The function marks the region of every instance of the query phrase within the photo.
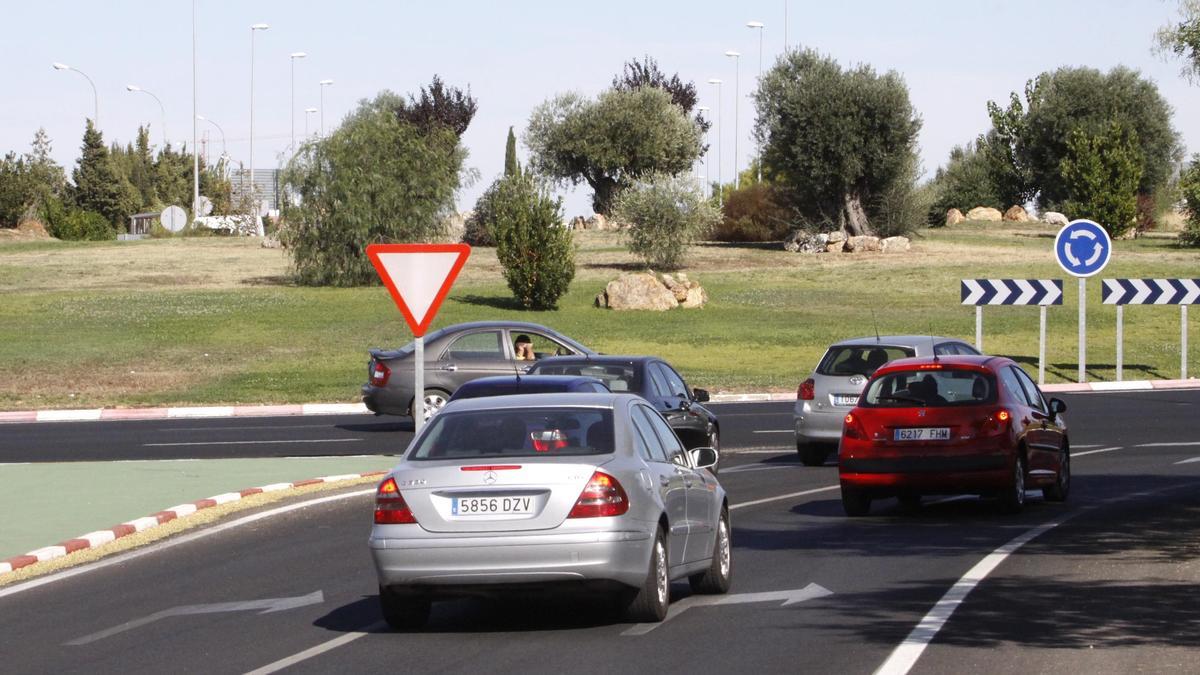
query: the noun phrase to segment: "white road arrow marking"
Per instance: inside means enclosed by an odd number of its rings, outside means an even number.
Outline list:
[[[634,636],[647,634],[664,623],[675,618],[690,608],[694,607],[782,601],[782,607],[831,595],[833,592],[817,584],[812,583],[801,589],[725,595],[694,595],[672,604],[663,623],[647,623],[637,624],[623,632],[623,636]]]
[[[1200,457],[1193,457],[1193,458],[1182,460],[1174,463],[1177,465],[1195,463],[1200,462]]]
[[[78,646],[87,644],[153,623],[161,619],[177,616],[245,611],[260,611],[264,614],[288,610],[324,602],[323,593],[320,589],[307,595],[287,598],[276,598],[248,601],[191,605],[172,608],[67,642],[67,646]]]

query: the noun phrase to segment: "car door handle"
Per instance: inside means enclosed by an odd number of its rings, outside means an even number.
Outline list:
[[[454,372],[458,370],[457,365],[453,364],[442,366],[439,370],[445,371]]]

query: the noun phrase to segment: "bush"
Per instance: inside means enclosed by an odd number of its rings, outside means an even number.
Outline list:
[[[629,250],[657,269],[676,269],[681,266],[687,246],[708,235],[720,220],[720,212],[705,197],[702,190],[689,175],[654,174],[644,181],[622,192],[615,201],[614,214],[617,221],[628,225]]]
[[[914,154],[900,171],[893,182],[884,188],[872,205],[874,233],[881,238],[909,234],[923,225],[934,201],[935,191],[928,185],[917,186],[920,170],[918,158]]]
[[[759,183],[731,191],[725,200],[722,218],[711,234],[712,239],[725,242],[764,242],[779,241],[786,237],[793,228],[793,219],[790,210],[783,206],[774,188],[767,183]]]
[[[575,273],[574,246],[571,231],[562,226],[561,199],[554,198],[545,187],[539,184],[530,176],[517,174],[500,179],[488,191],[493,193],[489,203],[491,230],[507,284],[517,300],[527,309],[543,310],[556,308],[558,299],[566,293]]]
[[[1136,224],[1138,187],[1143,171],[1142,157],[1138,152],[1136,135],[1117,122],[1113,123],[1100,135],[1089,135],[1079,130],[1072,131],[1067,142],[1067,153],[1061,164],[1062,183],[1069,198],[1064,204],[1066,211],[1074,217],[1089,218],[1102,226],[1114,237],[1119,237]]]
[[[464,227],[463,241],[471,246],[492,247],[497,246],[493,232],[496,217],[495,202],[497,193],[504,178],[502,177],[494,181],[480,197],[477,201],[472,214],[466,221]]]
[[[1180,175],[1179,186],[1186,208],[1186,226],[1179,236],[1179,245],[1191,247],[1200,247],[1200,153],[1194,156],[1191,165]]]
[[[932,204],[928,210],[928,225],[936,227],[944,225],[946,212],[953,208],[959,209],[964,213],[973,208],[980,206],[996,208],[1002,211],[1006,208],[994,184],[988,159],[980,145],[982,141],[952,148],[946,167],[939,169],[930,184]]]
[[[106,241],[115,239],[116,231],[104,216],[96,212],[66,207],[58,199],[53,199],[45,206],[44,213],[49,233],[60,240]]]

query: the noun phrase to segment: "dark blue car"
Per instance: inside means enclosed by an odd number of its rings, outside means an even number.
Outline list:
[[[607,393],[611,390],[602,381],[594,377],[571,375],[515,375],[487,377],[472,380],[461,385],[450,400],[508,395],[545,393]]]

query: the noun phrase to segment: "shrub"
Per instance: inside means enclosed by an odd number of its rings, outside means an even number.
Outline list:
[[[952,149],[946,167],[938,169],[934,178],[929,184],[931,191],[932,204],[928,211],[928,225],[936,227],[944,225],[946,212],[952,208],[960,209],[964,213],[973,208],[980,206],[992,207],[1003,211],[1006,207],[998,193],[993,180],[988,158],[981,147],[982,140],[978,143],[969,143],[965,146],[956,146]]]
[[[1067,143],[1067,155],[1063,158],[1060,170],[1065,191],[1071,196],[1063,205],[1073,217],[1085,217],[1099,223],[1114,237],[1124,234],[1134,223],[1137,213],[1137,193],[1143,170],[1142,160],[1137,148],[1137,136],[1118,123],[1114,122],[1100,135],[1089,135],[1077,129],[1070,134]]]
[[[494,181],[480,197],[477,201],[472,214],[465,222],[464,227],[463,241],[473,246],[494,247],[496,243],[493,231],[496,217],[495,202],[499,187],[505,179],[503,177]]]
[[[1179,236],[1179,245],[1191,247],[1200,247],[1200,153],[1194,156],[1191,165],[1180,175],[1179,186],[1186,208],[1186,226]]]
[[[628,225],[629,250],[657,269],[676,269],[681,266],[687,246],[708,235],[720,220],[720,212],[705,197],[701,187],[688,175],[654,174],[644,181],[622,192],[615,202],[614,215],[618,221]]]
[[[765,182],[730,191],[724,204],[722,219],[712,231],[712,239],[725,242],[763,242],[778,241],[786,237],[793,227],[792,213],[782,203],[773,187]]]
[[[527,309],[543,310],[556,308],[558,299],[566,293],[575,273],[574,246],[571,232],[562,226],[561,199],[554,198],[545,187],[527,175],[516,174],[501,179],[488,190],[493,193],[490,202],[491,233],[494,237],[499,261],[503,268],[506,281],[515,298]]]
[[[44,207],[44,214],[50,235],[62,240],[101,241],[114,240],[116,231],[108,220],[100,213],[64,206],[58,199],[53,199]]]

